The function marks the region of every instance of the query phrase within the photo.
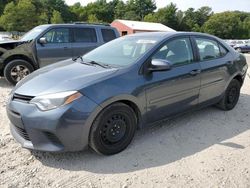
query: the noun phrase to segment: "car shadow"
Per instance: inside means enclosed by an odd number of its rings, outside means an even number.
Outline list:
[[[160,125],[138,131],[133,141],[126,150],[118,154],[111,156],[101,156],[90,151],[71,153],[57,153],[31,152],[35,157],[45,165],[54,168],[63,169],[71,171],[89,171],[89,172],[105,174],[112,173],[124,173],[129,172],[166,165],[179,160],[196,154],[203,151],[216,144],[220,147],[229,147],[236,150],[240,150],[245,148],[245,146],[232,142],[230,139],[250,129],[250,111],[250,95],[242,94],[238,104],[234,110],[226,112],[213,107],[206,108],[202,110],[190,113],[184,115],[168,121]]]
[[[0,87],[8,89],[12,89],[13,87],[13,85],[12,85],[5,80],[5,78],[1,77],[0,78]]]

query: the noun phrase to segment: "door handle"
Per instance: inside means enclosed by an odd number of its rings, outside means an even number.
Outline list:
[[[66,50],[68,50],[68,47],[64,47],[63,49]]]
[[[189,74],[193,76],[195,76],[201,73],[201,70],[199,69],[195,70],[192,70]]]

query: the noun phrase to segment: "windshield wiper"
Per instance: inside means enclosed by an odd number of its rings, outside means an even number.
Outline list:
[[[80,63],[91,66],[97,65],[103,68],[112,68],[110,65],[106,64],[99,63],[94,61],[84,61],[82,56],[79,56],[71,59],[76,62],[79,58],[81,61]]]
[[[82,56],[77,56],[79,57],[73,57],[72,60],[74,61],[78,61],[76,60],[80,59],[82,63],[83,61],[83,60]]]
[[[104,68],[111,68],[111,66],[107,64],[104,64],[93,61],[89,61],[91,62],[86,62],[92,65],[97,65]]]

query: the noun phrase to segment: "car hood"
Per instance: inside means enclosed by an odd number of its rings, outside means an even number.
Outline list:
[[[22,41],[14,40],[2,40],[4,41],[0,41],[0,45],[3,44],[7,44],[18,43]]]
[[[12,40],[8,41],[0,41],[0,47],[1,49],[10,50],[15,48],[21,45],[25,44],[29,44],[33,41],[27,41],[15,40]]]
[[[34,96],[60,92],[67,91],[76,90],[80,90],[88,86],[106,78],[114,74],[118,69],[114,68],[105,68],[98,66],[86,65],[79,62],[75,62],[71,60],[67,60],[57,63],[56,63],[38,70],[34,72],[19,82],[12,92],[14,92],[21,95]]]

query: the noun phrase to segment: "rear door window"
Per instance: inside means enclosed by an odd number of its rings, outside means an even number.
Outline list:
[[[116,36],[114,30],[110,29],[101,29],[101,31],[103,39],[104,42],[108,42],[116,38]]]
[[[97,38],[95,29],[93,28],[77,28],[75,29],[74,30],[74,42],[92,43],[96,43],[97,42]]]
[[[196,43],[199,51],[200,60],[203,61],[210,60],[214,59],[219,58],[225,55],[227,52],[225,48],[223,49],[225,50],[221,51],[222,49],[219,48],[223,48],[222,46],[220,47],[217,41],[211,39],[203,38],[195,38]]]

